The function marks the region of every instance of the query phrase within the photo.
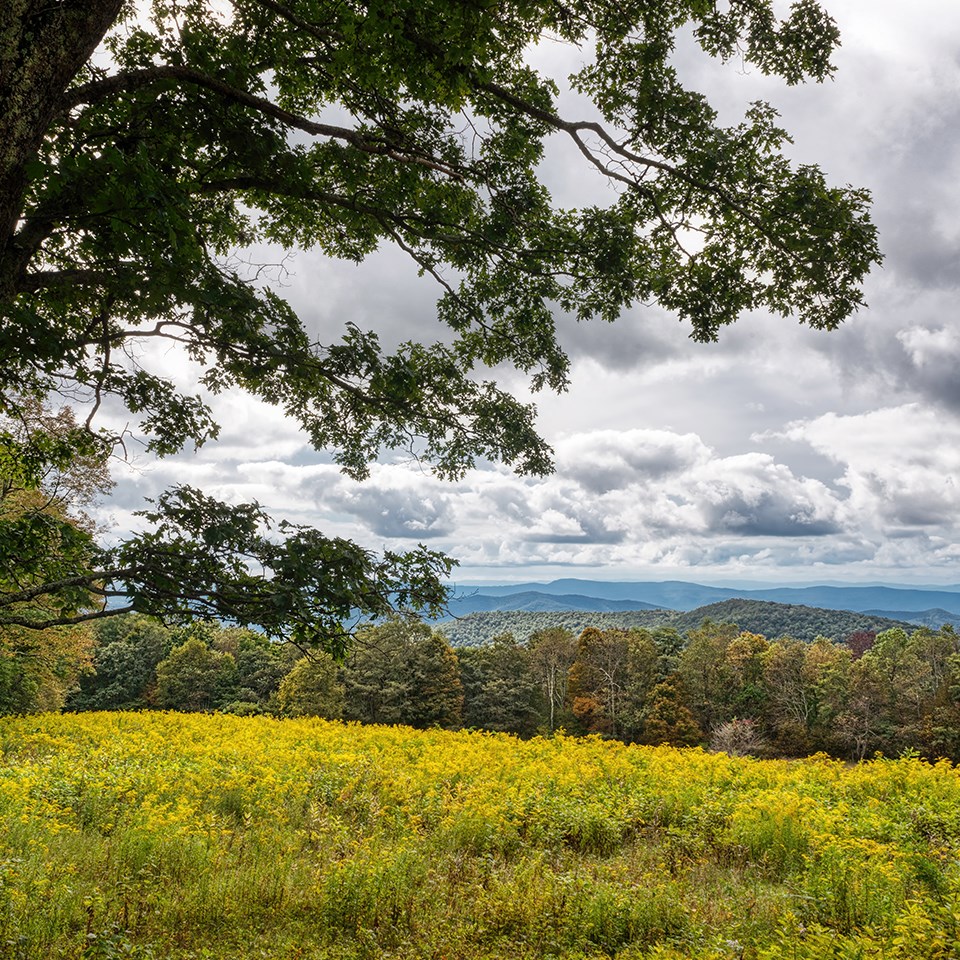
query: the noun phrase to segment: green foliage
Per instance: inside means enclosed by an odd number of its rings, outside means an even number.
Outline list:
[[[438,625],[456,648],[482,645],[499,633],[511,632],[522,642],[539,630],[566,629],[577,635],[590,626],[602,630],[642,628],[653,630],[671,629],[679,635],[698,628],[705,618],[720,623],[736,623],[741,629],[773,639],[786,635],[809,642],[822,635],[839,641],[860,630],[881,631],[897,627],[915,629],[908,623],[865,614],[754,600],[729,600],[684,612],[665,610],[645,610],[616,612],[556,611],[494,611],[473,613]],[[680,652],[678,643],[673,653]]]
[[[463,726],[528,736],[536,732],[541,720],[536,705],[536,686],[531,661],[532,654],[529,648],[518,643],[510,633],[493,638],[491,643],[479,648],[466,648],[456,651],[464,691]]]
[[[157,667],[167,657],[175,643],[173,633],[155,620],[136,613],[99,621],[94,628],[94,645],[91,672],[80,679],[79,687],[68,700],[68,708],[74,710],[135,710],[154,705]]]
[[[567,719],[569,672],[576,657],[577,646],[575,637],[570,631],[555,627],[534,632],[529,639],[531,676],[539,689],[547,732],[551,733]]]
[[[854,760],[913,751],[929,758],[960,760],[960,647],[953,629],[881,632],[873,648],[856,660],[848,647],[821,636],[810,644],[787,636],[772,642],[734,626],[706,622],[684,639],[670,628],[624,631],[586,630],[578,640],[564,630],[542,630],[525,645],[506,634],[486,646],[453,652],[441,634],[420,621],[395,618],[359,631],[360,643],[337,668],[327,655],[314,654],[297,662],[298,650],[251,631],[205,622],[173,631],[146,617],[129,615],[98,623],[92,640],[80,630],[22,631],[17,637],[19,658],[0,650],[0,710],[8,713],[60,709],[65,700],[69,710],[152,708],[339,717],[370,723],[450,727],[466,726],[527,736],[564,729],[634,742],[709,743],[715,750],[795,757],[821,752]]]
[[[198,637],[191,637],[182,644],[173,648],[167,658],[157,666],[157,683],[156,698],[158,706],[190,712],[210,710],[223,701],[224,690],[232,685],[235,679],[235,661],[231,655],[213,650]]]
[[[22,409],[18,419],[0,415],[0,714],[60,710],[80,679],[89,670],[91,638],[88,626],[53,626],[47,622],[64,614],[82,620],[103,605],[97,585],[71,582],[71,576],[86,563],[93,545],[93,524],[84,510],[112,486],[105,465],[105,451],[83,432],[70,409],[48,410],[34,398],[18,397]],[[41,587],[50,578],[63,584],[56,597],[48,596]]]
[[[724,128],[704,96],[683,86],[671,60],[678,37],[692,37],[709,56],[733,57],[790,83],[829,77],[837,26],[813,0],[801,0],[779,18],[772,0],[716,7],[698,0],[529,2],[490,5],[404,0],[384,5],[312,0],[151,1],[141,9],[118,0],[43,4],[17,0],[0,30],[0,413],[19,417],[27,398],[63,391],[96,411],[106,402],[129,411],[139,438],[159,456],[214,439],[219,429],[203,396],[184,393],[147,356],[146,344],[162,338],[181,347],[206,390],[240,389],[280,408],[355,478],[384,451],[410,452],[451,478],[485,457],[537,474],[550,469],[550,450],[534,429],[534,410],[498,387],[483,371],[507,363],[528,374],[533,389],[564,389],[570,364],[556,337],[556,314],[612,320],[633,304],[656,302],[688,322],[694,340],[710,340],[744,311],[765,310],[831,330],[862,305],[861,281],[880,256],[864,189],[831,187],[816,166],[792,166],[781,152],[788,140],[769,104],[752,104],[741,122]],[[50,626],[77,617],[77,593],[96,585],[129,596],[136,611],[181,619],[214,617],[343,653],[345,615],[383,616],[392,605],[439,611],[449,562],[426,550],[376,559],[353,544],[289,526],[267,536],[268,520],[256,505],[228,506],[187,487],[165,492],[146,513],[151,529],[114,549],[99,551],[89,538],[56,544],[48,530],[16,530],[36,546],[37,595],[1,583],[4,607],[43,596]],[[242,268],[244,250],[265,242],[358,262],[385,243],[409,253],[414,269],[439,280],[437,315],[451,330],[439,343],[403,343],[391,355],[374,332],[348,324],[339,340],[319,343],[259,271]],[[549,137],[569,138],[587,168],[614,183],[608,204],[558,210],[538,175]],[[568,83],[594,104],[599,123],[562,117],[559,83],[529,67],[526,51],[544,37],[578,46],[586,59]],[[63,459],[64,445],[47,443],[43,427],[16,445],[0,443],[0,460],[30,477]],[[90,419],[74,449],[111,449],[123,441]]]
[[[424,728],[433,727],[455,728],[461,726],[464,697],[457,658],[444,637],[421,622],[409,619],[394,618],[384,623],[358,630],[356,644],[342,670],[344,690],[344,718],[368,723],[403,724]]]
[[[820,635],[840,641],[856,631],[881,631],[897,627],[911,629],[910,625],[890,618],[859,613],[764,601],[734,599],[704,606],[688,612],[676,614],[669,622],[682,633],[694,629],[706,618],[716,622],[735,623],[743,630],[761,634],[771,639],[787,636],[806,641],[812,641]]]
[[[270,712],[282,682],[296,663],[299,652],[293,645],[273,641],[261,633],[245,629],[221,627],[215,630],[210,642],[215,649],[232,655],[236,664],[235,677],[235,689],[229,694],[235,697],[235,702],[253,704],[258,712]]]
[[[734,664],[728,657],[728,648],[739,633],[736,624],[723,624],[705,620],[700,627],[687,633],[687,642],[680,656],[678,670],[689,704],[701,727],[705,730],[709,730],[721,723],[732,718],[736,711],[735,703]]]
[[[336,664],[330,656],[321,652],[299,660],[280,683],[277,695],[277,703],[281,714],[289,717],[312,716],[336,719],[342,716],[344,701],[343,689],[338,681]]]
[[[136,710],[161,706],[187,710],[197,709],[190,685],[166,680],[162,693],[158,686],[158,675],[178,673],[180,668],[169,663],[173,649],[193,640],[205,647],[214,661],[223,665],[232,663],[231,669],[213,671],[217,677],[213,699],[205,701],[203,709],[221,709],[236,713],[273,712],[278,686],[296,661],[296,648],[270,641],[265,635],[201,620],[187,628],[168,628],[155,619],[139,614],[128,614],[97,621],[93,629],[93,651],[91,667],[67,701],[69,710]],[[194,645],[198,660],[203,659]]]
[[[104,590],[84,576],[94,550],[94,525],[85,511],[112,486],[106,466],[107,448],[79,426],[71,409],[48,410],[34,397],[16,395],[17,414],[12,417],[0,402],[0,631],[5,627],[41,629],[55,625],[58,618],[83,620],[103,605]],[[60,584],[54,595],[43,588],[49,580]]]
[[[495,611],[472,613],[452,621],[444,621],[437,626],[457,649],[483,645],[499,634],[510,633],[521,642],[533,641],[534,635],[548,631],[561,630],[577,636],[590,626],[600,630],[626,629],[648,627],[653,628],[669,619],[670,612],[641,610],[612,613],[605,612],[561,611]]]
[[[91,630],[85,625],[71,627],[51,628],[40,631],[9,627],[0,631],[0,714],[25,714],[61,710],[80,679],[90,671],[90,656],[92,644]]]
[[[690,709],[686,706],[687,694],[681,676],[672,675],[656,685],[650,693],[650,705],[646,718],[644,733],[647,742],[655,744],[666,744],[674,746],[695,746],[703,739],[703,732]]]
[[[892,756],[907,750],[917,750],[934,755],[942,753],[955,759],[959,756],[952,738],[944,736],[944,726],[953,722],[947,717],[956,716],[953,691],[956,680],[958,640],[952,629],[946,627],[937,633],[924,628],[908,633],[901,629],[887,630],[877,636],[875,642],[850,668],[848,686],[837,720],[856,756],[861,758],[879,750]]]
[[[322,646],[334,655],[342,656],[350,639],[348,626],[359,612],[383,617],[394,609],[425,606],[435,613],[446,594],[439,577],[448,574],[452,563],[434,551],[423,550],[401,554],[387,551],[380,559],[348,540],[326,538],[314,530],[281,522],[279,538],[270,533],[268,516],[256,505],[227,506],[185,486],[163,494],[146,515],[153,525],[149,531],[132,537],[114,552],[116,562],[126,571],[124,586],[138,612],[167,616],[181,622],[217,617],[241,625],[257,624],[271,637]]]

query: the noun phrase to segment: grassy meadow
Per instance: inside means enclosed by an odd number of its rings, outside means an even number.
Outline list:
[[[905,758],[851,766],[818,757],[796,762],[737,759],[719,754],[564,738],[521,741],[502,735],[211,715],[104,713],[3,718],[0,728],[0,956],[14,958],[376,958],[717,958],[927,958],[960,957],[960,779],[952,766]]]

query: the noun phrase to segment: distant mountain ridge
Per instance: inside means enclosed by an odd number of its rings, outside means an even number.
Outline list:
[[[851,633],[862,631],[882,632],[893,628],[915,629],[909,622],[884,616],[751,599],[746,600],[737,598],[672,615],[668,624],[683,633],[696,628],[706,619],[726,623],[734,623],[742,630],[760,634],[772,640],[785,635],[810,642],[820,635],[840,642]]]
[[[916,626],[925,626],[934,629],[938,629],[942,626],[947,625],[960,628],[960,614],[955,614],[942,609],[931,609],[923,611],[883,611],[882,615],[905,621]],[[882,611],[864,611],[865,613],[880,615]]]
[[[554,595],[535,591],[525,591],[502,596],[493,596],[469,593],[455,597],[448,605],[451,616],[460,617],[474,613],[506,610],[539,612],[558,611],[618,612],[632,610],[649,610],[660,609],[654,604],[631,599],[623,600],[601,598],[575,594]]]
[[[460,599],[452,600],[451,611],[456,616],[479,610],[479,597],[499,598],[502,603],[485,609],[511,609],[509,597],[524,594],[567,599],[561,602],[573,603],[573,599],[629,603],[618,609],[663,609],[686,611],[732,599],[757,600],[835,610],[843,610],[902,618],[905,614],[926,615],[942,611],[960,618],[960,586],[929,588],[884,585],[858,586],[813,585],[806,587],[772,587],[745,589],[711,586],[684,581],[601,581],[567,578],[548,582],[459,588]],[[585,609],[578,605],[570,605],[566,609]]]

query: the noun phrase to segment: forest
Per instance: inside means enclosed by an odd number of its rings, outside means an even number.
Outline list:
[[[562,732],[644,744],[701,745],[728,753],[792,758],[822,752],[848,761],[914,752],[925,757],[960,760],[960,642],[951,627],[852,631],[840,640],[820,636],[809,642],[786,634],[772,640],[732,624],[707,619],[682,634],[673,626],[627,629],[587,627],[578,634],[556,627],[538,630],[523,642],[504,632],[482,646],[453,648],[442,632],[414,618],[395,618],[359,629],[352,652],[339,662],[325,653],[277,643],[254,631],[207,622],[172,629],[146,616],[131,614],[99,621],[94,627],[53,629],[32,651],[5,645],[0,660],[0,710],[7,714],[47,711],[168,710],[290,717],[313,716],[372,724],[404,724],[415,728],[474,729],[509,733],[525,738]]]
[[[865,630],[879,632],[898,627],[911,630],[920,625],[938,628],[950,619],[921,624],[909,613],[900,620],[884,616],[813,607],[804,605],[745,599],[731,599],[683,611],[665,609],[649,610],[645,609],[601,612],[575,610],[557,611],[497,610],[478,612],[442,622],[439,626],[454,647],[481,646],[500,633],[512,633],[519,641],[527,640],[533,633],[550,628],[564,628],[577,634],[591,626],[604,630],[670,626],[682,633],[699,626],[704,619],[735,623],[742,629],[770,637],[791,636],[797,639],[812,641],[819,636],[844,637],[851,633]]]

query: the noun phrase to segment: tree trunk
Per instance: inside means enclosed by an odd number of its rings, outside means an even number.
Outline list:
[[[7,7],[0,21],[0,198],[0,303],[8,302],[16,291],[16,283],[32,251],[18,247],[16,231],[23,212],[23,197],[27,182],[27,166],[42,144],[43,138],[60,109],[64,91],[90,57],[121,10],[124,0],[6,0]]]

